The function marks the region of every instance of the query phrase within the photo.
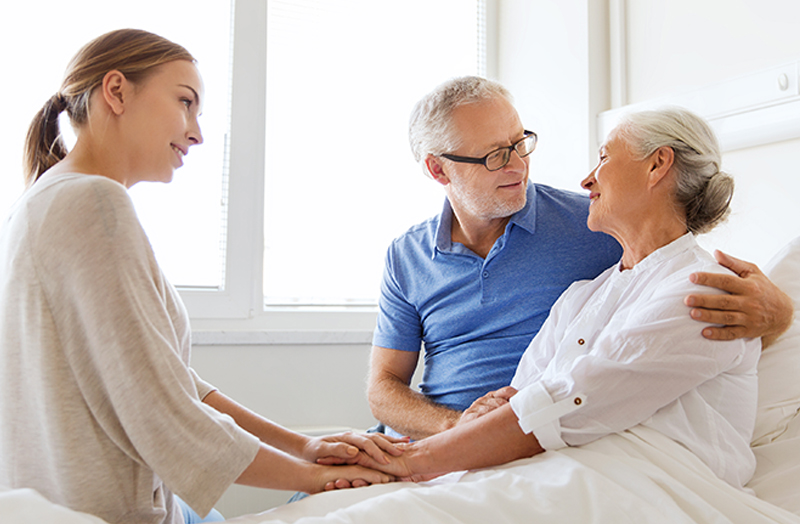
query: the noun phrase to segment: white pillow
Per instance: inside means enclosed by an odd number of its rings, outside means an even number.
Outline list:
[[[752,441],[753,446],[768,444],[786,433],[789,424],[800,408],[800,321],[796,318],[789,330],[763,352],[758,366],[759,384],[759,398],[755,429]],[[766,266],[765,272],[770,279],[793,299],[796,311],[800,310],[800,236],[779,252]]]

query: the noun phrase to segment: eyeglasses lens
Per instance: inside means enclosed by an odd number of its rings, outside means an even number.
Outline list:
[[[511,151],[511,147],[498,150],[486,157],[485,164],[488,170],[493,171],[501,169],[510,161]],[[515,144],[513,148],[520,157],[526,157],[534,150],[536,143],[536,135],[529,135],[524,138]]]
[[[526,137],[520,142],[516,145],[516,149],[519,155],[522,157],[529,155],[534,149],[536,144],[536,135],[531,135]]]
[[[489,171],[498,170],[505,166],[508,162],[510,158],[510,149],[502,149],[494,152],[487,157],[485,161],[486,166]]]

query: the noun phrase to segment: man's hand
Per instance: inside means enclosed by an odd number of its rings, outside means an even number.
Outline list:
[[[762,338],[762,347],[765,348],[787,330],[793,319],[794,311],[792,299],[771,282],[756,265],[735,258],[716,250],[714,256],[720,264],[733,271],[737,275],[729,275],[701,272],[691,274],[690,279],[693,283],[717,288],[731,294],[727,295],[690,295],[686,297],[685,304],[693,308],[690,313],[693,319],[714,324],[721,324],[723,327],[706,327],[702,332],[704,337],[715,340],[732,340],[738,338]]]
[[[474,401],[468,409],[464,411],[458,423],[460,425],[469,422],[478,418],[509,402],[510,398],[517,393],[517,390],[509,386],[490,392]]]

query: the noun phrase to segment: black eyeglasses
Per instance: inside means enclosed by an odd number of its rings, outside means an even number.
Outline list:
[[[533,152],[536,146],[538,138],[535,132],[524,130],[524,137],[512,145],[494,150],[482,158],[467,157],[448,154],[442,154],[441,156],[455,162],[475,164],[482,164],[490,171],[495,171],[501,169],[507,165],[510,160],[512,150],[517,152],[521,158],[528,156]]]

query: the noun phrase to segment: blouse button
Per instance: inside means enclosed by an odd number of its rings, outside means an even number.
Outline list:
[[[576,397],[574,400],[574,404],[577,406],[581,405],[582,401],[580,397]]]
[[[578,344],[580,345],[584,345],[585,344],[585,340],[581,338],[581,339],[578,340]]]

